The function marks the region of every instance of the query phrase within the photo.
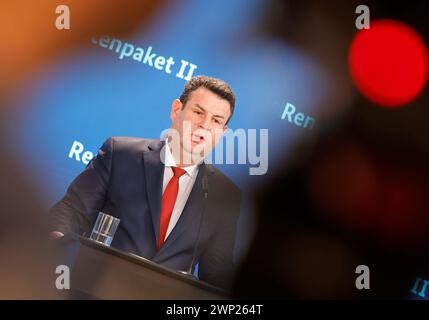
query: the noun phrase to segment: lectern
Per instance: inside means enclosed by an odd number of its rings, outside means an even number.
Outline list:
[[[209,284],[197,280],[192,277],[188,276],[159,265],[139,256],[112,248],[80,236],[74,236],[72,240],[77,246],[75,253],[76,257],[71,269],[70,282],[71,289],[93,299],[227,299],[227,293]]]

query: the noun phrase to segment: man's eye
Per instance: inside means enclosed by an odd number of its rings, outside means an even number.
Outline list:
[[[220,121],[216,119],[215,118],[215,123],[218,124],[220,124]]]
[[[198,111],[194,110],[196,111],[193,112],[199,115],[203,113],[199,111]]]

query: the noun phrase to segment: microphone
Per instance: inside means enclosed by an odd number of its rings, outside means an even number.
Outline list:
[[[193,264],[195,263],[197,252],[199,247],[201,230],[205,212],[206,210],[208,195],[208,179],[206,174],[205,173],[202,179],[202,187],[204,198],[203,208],[199,225],[197,235],[197,240],[193,252],[192,260],[189,267],[187,271],[178,271],[181,273],[195,278],[193,274],[192,273]]]

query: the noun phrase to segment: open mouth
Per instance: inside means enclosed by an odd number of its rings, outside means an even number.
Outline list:
[[[196,144],[198,144],[204,142],[205,138],[204,140],[204,137],[198,134],[194,133],[192,136],[192,142]]]

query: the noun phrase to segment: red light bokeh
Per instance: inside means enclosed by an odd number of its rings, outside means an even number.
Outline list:
[[[402,106],[411,102],[420,94],[426,82],[428,70],[428,56],[427,49],[422,39],[416,31],[407,25],[398,21],[385,19],[372,22],[370,29],[358,31],[351,44],[349,54],[349,67],[352,79],[360,92],[371,101],[380,105],[390,107]]]

